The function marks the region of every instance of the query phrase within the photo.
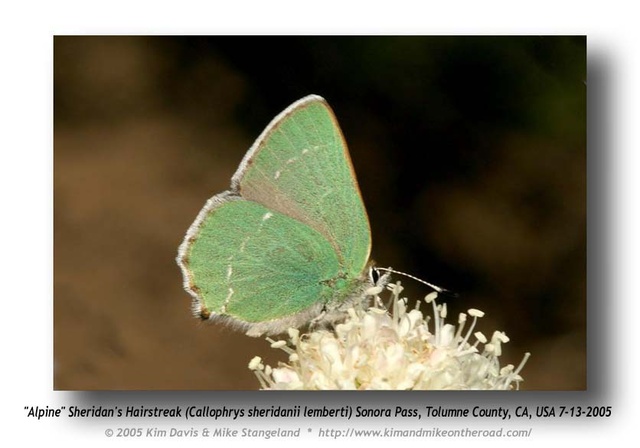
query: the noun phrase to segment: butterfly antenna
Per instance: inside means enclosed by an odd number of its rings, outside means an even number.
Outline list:
[[[387,268],[375,267],[375,269],[401,275],[419,282],[426,285],[432,289],[439,293],[451,293],[445,289],[432,284],[412,275],[403,272],[397,271],[391,268]]]

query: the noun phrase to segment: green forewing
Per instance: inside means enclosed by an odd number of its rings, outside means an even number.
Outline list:
[[[278,211],[304,223],[320,232],[334,248],[340,263],[350,277],[360,276],[368,260],[371,245],[369,224],[345,142],[335,117],[325,101],[318,99],[302,105],[283,117],[280,122],[266,131],[254,155],[247,164],[246,170],[238,180],[240,193],[244,198],[258,202],[273,210]]]
[[[311,306],[319,300],[329,301],[332,290],[322,281],[333,278],[338,274],[339,266],[335,252],[327,240],[314,229],[297,221],[254,202],[239,200],[234,200],[225,203],[211,212],[202,224],[198,237],[192,244],[189,255],[189,266],[207,310],[220,314],[226,314],[247,322],[259,322],[290,316]]]

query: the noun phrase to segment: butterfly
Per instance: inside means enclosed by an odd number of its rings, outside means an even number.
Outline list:
[[[389,276],[376,269],[370,260],[371,234],[369,222],[345,140],[332,109],[321,96],[309,95],[293,103],[273,119],[249,149],[232,178],[229,189],[210,198],[190,226],[178,251],[177,262],[182,272],[185,290],[192,296],[194,313],[204,319],[229,323],[244,330],[250,336],[282,333],[290,327],[300,327],[308,323],[337,320],[349,306],[381,291]]]

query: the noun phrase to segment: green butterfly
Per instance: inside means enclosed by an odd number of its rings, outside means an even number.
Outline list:
[[[345,141],[333,111],[322,97],[310,95],[295,102],[273,119],[248,151],[232,179],[230,189],[209,199],[189,229],[179,249],[177,261],[183,273],[185,290],[194,298],[194,313],[204,319],[226,321],[242,328],[251,336],[282,333],[290,327],[300,327],[310,322],[333,321],[342,316],[346,308],[370,295],[379,293],[386,280],[370,262],[371,236],[369,223]]]

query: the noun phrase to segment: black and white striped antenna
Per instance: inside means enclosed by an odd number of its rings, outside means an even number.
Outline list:
[[[376,267],[373,269],[383,271],[400,275],[407,277],[426,285],[432,289],[439,293],[449,293],[449,291],[445,289],[425,281],[419,278],[409,274],[399,271],[397,271],[391,268],[386,268]]]

